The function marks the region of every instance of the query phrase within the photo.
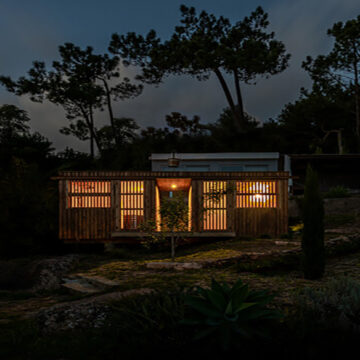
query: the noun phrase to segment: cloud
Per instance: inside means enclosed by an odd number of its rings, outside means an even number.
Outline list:
[[[284,42],[288,51],[292,54],[290,66],[286,71],[267,80],[261,79],[256,86],[242,86],[245,108],[250,114],[263,121],[278,115],[285,104],[295,100],[299,95],[299,88],[312,85],[308,76],[301,68],[301,63],[308,54],[313,56],[328,52],[332,44],[331,38],[326,35],[326,31],[333,23],[353,18],[360,13],[360,4],[358,0],[300,0],[264,0],[259,2],[269,14],[270,28],[276,32],[276,38]],[[0,4],[0,17],[6,21],[0,22],[0,40],[5,46],[4,54],[0,59],[0,73],[16,77],[24,74],[33,59],[45,59],[48,63],[57,57],[57,47],[74,32],[74,38],[68,39],[77,43],[77,39],[81,34],[81,44],[89,43],[100,49],[104,49],[104,44],[94,43],[94,31],[97,38],[104,38],[101,25],[85,27],[85,23],[96,18],[96,13],[87,14],[86,11],[94,11],[95,7],[86,8],[84,13],[70,14],[72,19],[77,19],[78,23],[59,28],[59,23],[54,21],[53,28],[51,18],[46,17],[47,13],[30,12],[18,4],[17,8]],[[189,77],[169,77],[158,87],[146,86],[143,93],[138,98],[116,103],[114,107],[116,116],[133,117],[141,126],[164,126],[165,115],[176,110],[189,116],[200,115],[202,122],[212,122],[217,119],[223,108],[227,106],[226,99],[216,78],[212,77],[208,81],[200,82]],[[58,130],[68,123],[63,110],[49,103],[39,104],[33,103],[26,97],[16,98],[0,89],[0,103],[10,102],[17,104],[29,112],[32,119],[32,127],[53,141],[58,150],[70,146],[79,150],[88,151],[88,144],[77,140],[70,136],[61,135]],[[214,1],[208,2],[204,0],[194,4],[199,9],[204,9],[219,15],[229,16],[233,21],[241,19],[248,14],[249,4],[236,4],[231,0],[225,0],[220,4]],[[126,11],[111,19],[112,12],[108,12],[109,22],[113,20],[112,26],[115,32],[120,21],[122,30],[142,27],[137,18],[126,19]],[[161,33],[171,33],[173,27],[168,28],[169,19],[163,20],[163,12],[153,9],[152,16],[153,27]],[[106,112],[97,114],[100,124],[107,122]],[[142,1],[136,0],[136,12],[146,11],[141,7]],[[124,73],[132,75],[133,69],[126,69]],[[172,5],[174,9],[178,9],[178,3]],[[108,29],[110,24],[102,24]],[[142,13],[140,19],[147,15]],[[67,14],[62,14],[64,20]]]

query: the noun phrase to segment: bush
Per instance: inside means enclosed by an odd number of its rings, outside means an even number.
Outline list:
[[[340,185],[338,186],[336,186],[329,189],[329,191],[324,194],[324,198],[341,198],[348,197],[350,196],[349,191],[348,189]]]
[[[350,330],[360,331],[360,283],[350,278],[342,277],[343,278],[333,279],[326,287],[319,289],[305,288],[303,292],[297,299],[299,312],[303,318],[309,318],[323,325],[327,328]]]
[[[32,287],[35,283],[37,275],[37,266],[36,262],[32,262],[27,260],[20,259],[16,261],[0,261],[0,290],[11,290],[28,289]]]
[[[109,332],[116,332],[123,342],[135,348],[142,347],[153,349],[160,347],[173,347],[182,346],[186,338],[186,333],[182,332],[179,324],[184,316],[184,289],[177,288],[172,291],[157,291],[151,294],[127,298],[112,304],[113,314],[109,327]]]
[[[323,276],[325,265],[324,229],[324,209],[323,200],[320,193],[317,174],[312,169],[309,164],[308,166],[306,176],[305,189],[303,205],[303,224],[304,224],[302,236],[302,264],[305,278],[310,279],[315,279],[320,278]]]
[[[31,254],[58,250],[60,244],[57,234],[58,202],[56,183],[48,179],[47,175],[43,175],[36,164],[29,164],[21,159],[13,158],[11,166],[6,172],[0,173],[0,226],[1,230],[0,245],[0,256],[21,256]]]

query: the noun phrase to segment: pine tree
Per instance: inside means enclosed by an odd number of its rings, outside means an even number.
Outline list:
[[[319,185],[317,173],[308,164],[306,175],[304,200],[303,205],[303,218],[304,226],[302,240],[302,251],[303,255],[302,260],[304,275],[305,279],[317,279],[322,277],[324,272],[325,266],[324,230],[324,211],[323,200],[319,189]]]

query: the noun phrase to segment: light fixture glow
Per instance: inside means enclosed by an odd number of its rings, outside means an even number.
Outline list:
[[[177,188],[177,185],[176,184],[172,184],[171,187],[173,189]]]

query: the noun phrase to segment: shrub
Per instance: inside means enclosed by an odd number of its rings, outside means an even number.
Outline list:
[[[205,338],[210,338],[215,342],[220,341],[222,348],[227,349],[241,343],[241,339],[251,339],[258,337],[266,336],[266,324],[271,320],[278,319],[282,316],[278,311],[267,307],[267,304],[273,300],[273,296],[266,291],[257,291],[249,290],[247,285],[242,283],[240,279],[231,287],[225,282],[221,284],[216,282],[213,278],[210,289],[206,289],[198,287],[195,294],[186,296],[185,303],[190,311],[186,315],[183,323],[194,326],[196,330],[194,339],[199,340]]]
[[[324,225],[327,226],[334,228],[334,227],[346,225],[351,224],[352,224],[357,221],[355,220],[357,219],[355,214],[336,214],[332,215],[326,215],[324,218]]]
[[[29,289],[35,284],[36,278],[38,275],[36,269],[37,264],[28,260],[20,259],[16,261],[0,261],[0,290],[10,290]]]
[[[308,164],[306,177],[304,198],[303,205],[303,222],[304,224],[302,236],[302,264],[305,278],[310,279],[314,279],[321,278],[324,272],[325,264],[324,231],[324,210],[323,201],[319,189],[318,178],[316,174]]]
[[[324,198],[341,198],[348,197],[350,196],[349,191],[348,189],[343,186],[339,185],[340,186],[336,186],[329,189],[329,191],[324,194]]]
[[[328,328],[360,330],[360,283],[350,278],[342,277],[343,278],[333,279],[326,287],[319,289],[305,288],[303,292],[297,299],[299,312],[303,318],[309,318],[316,322],[323,324]]]
[[[131,346],[152,348],[163,347],[175,347],[181,345],[185,342],[186,334],[183,333],[179,324],[184,316],[184,290],[180,288],[176,288],[171,291],[157,291],[147,295],[130,297],[119,301],[112,304],[113,314],[111,322],[109,324],[109,332],[116,332],[121,341]]]

